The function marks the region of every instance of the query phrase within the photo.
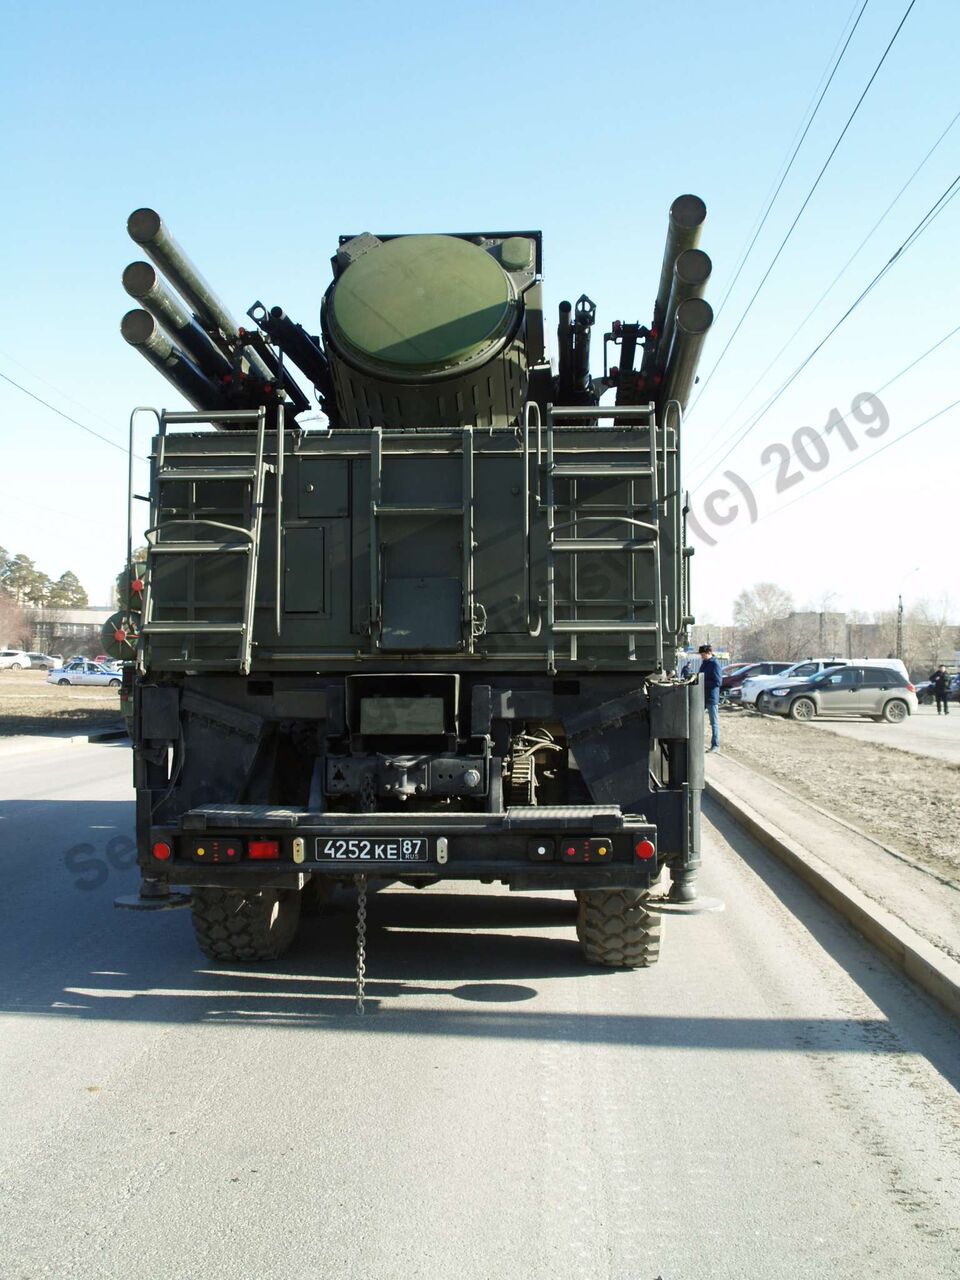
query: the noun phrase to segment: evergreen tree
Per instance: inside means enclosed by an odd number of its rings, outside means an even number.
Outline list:
[[[82,608],[88,606],[88,597],[86,592],[76,575],[71,571],[66,571],[56,582],[51,584],[45,602],[49,607],[58,608]]]

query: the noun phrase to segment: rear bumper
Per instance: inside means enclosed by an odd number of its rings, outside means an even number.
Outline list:
[[[500,881],[515,889],[539,888],[566,889],[602,887],[647,888],[657,879],[661,868],[656,825],[613,808],[590,807],[508,809],[504,814],[460,813],[423,813],[319,814],[261,806],[225,807],[185,813],[178,827],[153,827],[148,848],[139,851],[143,874],[178,884],[230,888],[299,887],[307,875],[346,880],[358,874],[404,880],[472,879]],[[276,844],[276,858],[252,860],[248,854],[251,842]],[[158,845],[171,851],[161,861],[152,852]],[[416,848],[417,858],[407,858],[405,848]]]

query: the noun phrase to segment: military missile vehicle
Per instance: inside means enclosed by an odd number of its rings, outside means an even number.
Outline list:
[[[131,710],[141,907],[170,905],[188,895],[200,948],[216,961],[278,958],[294,939],[302,905],[324,900],[336,884],[358,885],[362,923],[366,887],[378,878],[420,886],[447,880],[478,880],[524,891],[573,890],[581,950],[590,964],[638,968],[658,959],[661,903],[695,900],[703,765],[702,688],[672,674],[691,621],[682,473],[683,416],[713,313],[703,297],[711,261],[697,246],[707,210],[695,195],[674,201],[651,323],[616,321],[604,335],[603,375],[590,365],[596,307],[588,295],[559,305],[555,364],[549,358],[542,292],[542,234],[532,230],[406,235],[359,233],[340,235],[314,332],[258,300],[239,326],[152,209],[133,212],[127,230],[146,258],[126,267],[122,283],[138,305],[123,318],[122,333],[193,408],[133,412],[131,458],[146,414],[153,435],[145,564],[132,566],[129,596],[107,628],[112,654],[127,658],[125,695]]]

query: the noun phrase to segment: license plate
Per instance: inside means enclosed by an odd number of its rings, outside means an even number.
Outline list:
[[[425,837],[407,837],[391,839],[338,837],[334,838],[318,837],[316,841],[316,860],[321,861],[350,862],[360,863],[375,862],[399,863],[428,861],[430,857],[429,840]]]

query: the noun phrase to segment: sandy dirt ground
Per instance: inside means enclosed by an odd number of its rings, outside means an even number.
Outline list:
[[[721,714],[721,753],[750,767],[795,793],[853,824],[879,840],[911,856],[939,874],[955,879],[960,875],[960,765],[917,756],[904,751],[816,730],[813,726],[776,718],[736,712]]]
[[[46,683],[46,672],[28,670],[17,672],[5,670],[0,672],[0,737],[28,734],[46,734],[72,730],[78,732],[116,725],[120,720],[119,690],[105,687],[60,686]]]

